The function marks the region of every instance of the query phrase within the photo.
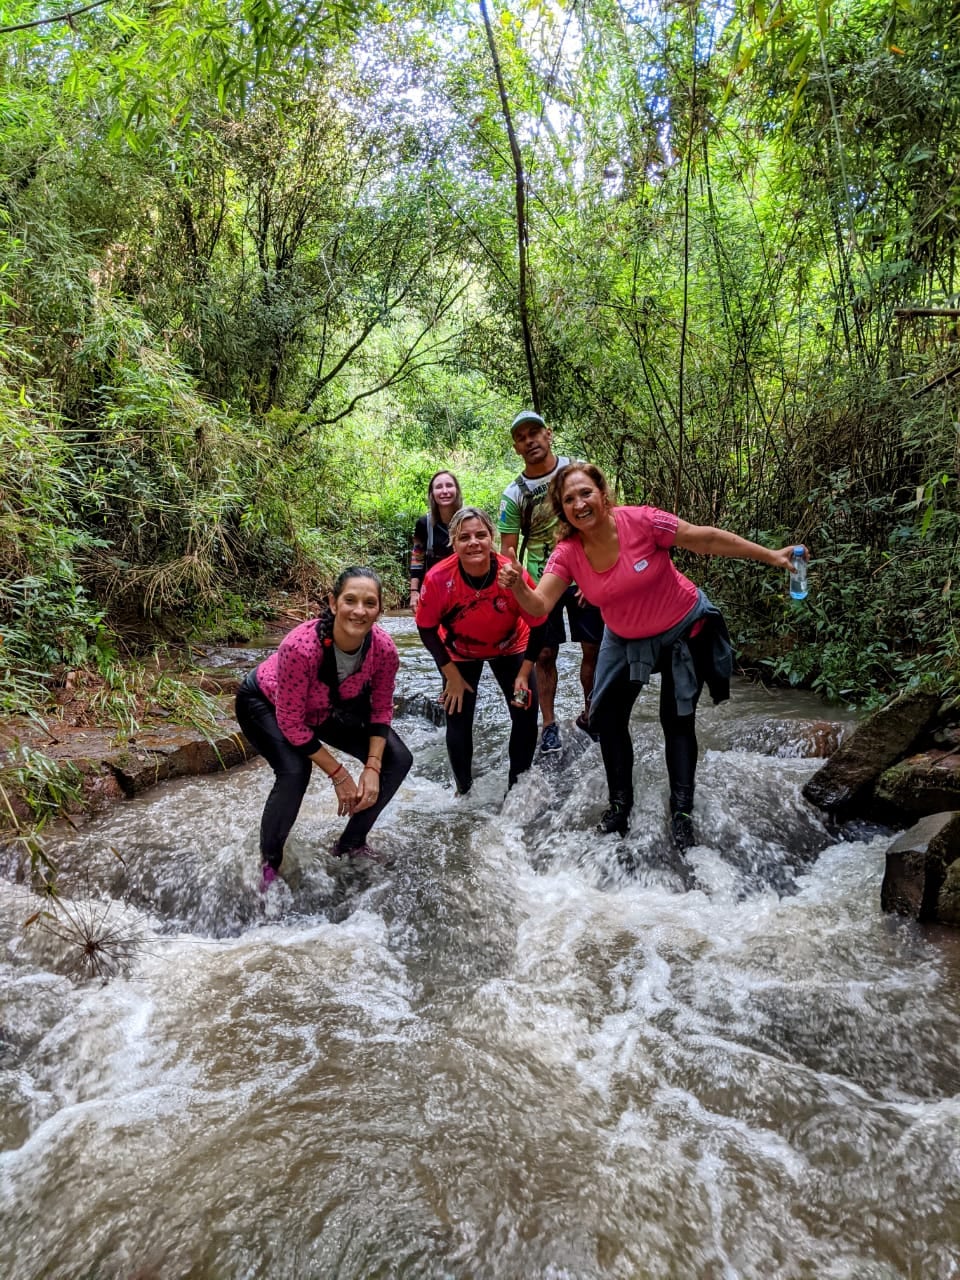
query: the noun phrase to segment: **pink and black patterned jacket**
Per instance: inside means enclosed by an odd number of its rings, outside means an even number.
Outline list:
[[[369,690],[371,736],[384,736],[392,721],[395,680],[400,658],[393,640],[381,627],[374,624],[364,643],[364,657],[359,670],[345,679],[339,686],[339,699],[320,675],[325,656],[318,632],[318,620],[312,619],[297,626],[284,638],[278,649],[256,669],[256,679],[261,692],[275,707],[278,725],[285,738],[294,746],[310,755],[323,744],[314,731],[331,713],[338,700],[347,703]]]

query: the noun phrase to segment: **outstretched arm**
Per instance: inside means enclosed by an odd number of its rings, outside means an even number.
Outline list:
[[[551,573],[545,573],[536,589],[532,588],[524,581],[522,568],[517,560],[514,550],[507,551],[509,562],[501,566],[498,576],[498,582],[500,586],[511,591],[522,609],[532,617],[542,617],[549,614],[569,585],[563,578]]]
[[[675,541],[675,545],[698,554],[753,560],[790,571],[792,558],[796,544],[792,544],[779,550],[767,548],[731,532],[710,526],[698,526],[679,519]]]

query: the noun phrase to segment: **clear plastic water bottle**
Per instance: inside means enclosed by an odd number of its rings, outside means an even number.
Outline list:
[[[807,562],[805,558],[805,549],[802,545],[794,546],[791,562],[791,570],[789,580],[789,593],[791,598],[795,600],[801,600],[806,598],[808,593],[807,578]]]

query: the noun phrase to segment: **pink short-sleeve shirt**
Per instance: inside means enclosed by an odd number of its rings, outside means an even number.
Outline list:
[[[698,597],[698,587],[675,568],[669,553],[675,541],[678,524],[677,515],[650,506],[613,508],[620,547],[618,559],[608,570],[597,571],[589,563],[579,538],[575,536],[558,543],[544,569],[545,574],[552,573],[569,583],[574,581],[590,603],[599,607],[605,624],[623,638],[636,639],[657,635],[674,627],[694,606]]]

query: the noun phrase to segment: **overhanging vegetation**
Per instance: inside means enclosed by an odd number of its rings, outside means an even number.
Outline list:
[[[810,600],[792,607],[774,577],[726,560],[694,567],[695,576],[727,610],[739,644],[768,675],[858,702],[923,679],[956,685],[957,422],[960,43],[948,6],[846,3],[731,7],[527,4],[481,10],[472,6],[345,3],[322,8],[177,0],[160,7],[118,0],[61,22],[27,1],[6,6],[0,44],[0,516],[3,701],[8,710],[33,706],[59,670],[113,662],[118,646],[251,627],[271,591],[295,586],[318,592],[343,560],[373,561],[400,599],[407,542],[431,472],[453,466],[469,499],[492,508],[513,470],[506,424],[524,403],[539,402],[565,451],[591,457],[615,475],[621,494],[766,541],[807,541],[815,559]]]

